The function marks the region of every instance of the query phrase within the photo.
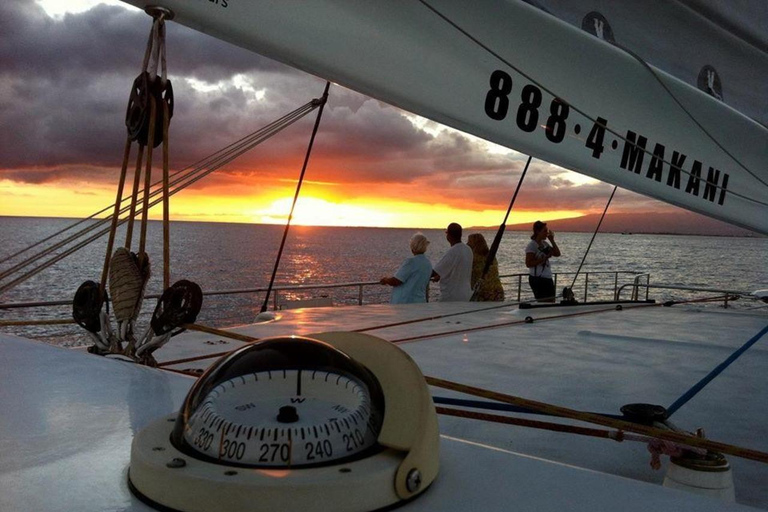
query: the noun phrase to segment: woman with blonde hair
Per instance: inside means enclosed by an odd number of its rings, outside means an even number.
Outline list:
[[[432,265],[425,255],[429,242],[423,234],[417,233],[411,237],[410,248],[413,256],[406,259],[397,271],[394,276],[382,278],[379,284],[393,286],[391,304],[418,303],[426,303],[426,292],[432,272]]]
[[[479,233],[469,234],[467,241],[467,245],[473,250],[473,264],[471,280],[472,289],[475,290],[474,297],[475,301],[504,301],[504,291],[499,276],[497,259],[495,257],[488,271],[479,288],[476,290],[476,285],[482,274],[489,251],[488,245],[483,235]]]

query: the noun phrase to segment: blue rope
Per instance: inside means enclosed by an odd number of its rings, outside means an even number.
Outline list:
[[[768,325],[737,350],[730,356],[679,398],[671,405],[667,409],[668,417],[670,417],[681,407],[686,403],[733,362],[760,339],[764,335],[768,332]]]

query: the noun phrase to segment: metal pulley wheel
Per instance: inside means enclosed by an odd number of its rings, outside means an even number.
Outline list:
[[[73,318],[80,326],[93,333],[97,333],[101,330],[100,319],[101,308],[103,303],[99,284],[93,281],[89,280],[81,284],[77,291],[73,300]]]
[[[168,105],[169,122],[173,114],[174,104],[173,88],[170,80],[166,80],[164,86],[159,77],[151,78],[147,71],[139,74],[133,83],[126,112],[125,122],[129,137],[143,145],[148,144],[151,115],[151,108],[150,95],[154,96],[156,105],[153,147],[159,146],[163,141],[163,132],[164,114],[163,103]]]
[[[186,280],[180,280],[164,291],[159,299],[151,320],[151,327],[155,334],[160,336],[189,323],[194,323],[201,309],[203,297],[201,287],[193,282]]]

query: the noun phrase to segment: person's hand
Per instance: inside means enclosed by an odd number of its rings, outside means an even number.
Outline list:
[[[383,277],[382,279],[381,277],[380,284],[383,285],[387,285],[388,283],[388,279],[387,277]]]
[[[549,241],[554,242],[554,237],[555,233],[552,231],[548,231],[548,233],[547,237]]]

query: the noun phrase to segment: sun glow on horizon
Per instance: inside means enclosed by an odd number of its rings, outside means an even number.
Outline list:
[[[391,215],[377,210],[358,205],[334,203],[323,199],[308,197],[299,197],[293,215],[292,224],[310,226],[357,226],[380,227],[385,225],[392,220]],[[256,223],[269,224],[284,224],[290,212],[292,198],[283,198],[273,201],[267,208],[251,211],[250,215]]]
[[[345,199],[306,195],[299,197],[291,224],[306,226],[335,226],[397,228],[441,228],[452,222],[458,222],[464,226],[498,226],[503,217],[504,209],[474,210],[454,207],[443,203],[423,203],[394,199],[372,197]],[[0,216],[60,217],[85,218],[114,201],[114,191],[108,186],[96,187],[81,183],[22,184],[0,179],[0,195],[4,198],[0,205]],[[171,197],[171,220],[188,221],[271,224],[285,224],[290,210],[292,196],[228,196],[191,190],[187,193]],[[579,217],[585,214],[580,211],[520,211],[512,211],[508,224],[528,223],[539,219],[550,220]],[[159,204],[149,211],[149,218],[155,220],[162,219],[162,210]],[[112,210],[108,208],[100,217],[108,215]]]
[[[502,219],[504,211],[490,210],[478,211],[459,209],[443,204],[430,204],[378,199],[362,199],[354,201],[337,202],[313,197],[299,197],[291,224],[307,226],[399,227],[406,228],[441,228],[452,222],[458,222],[465,226],[497,226]],[[273,201],[267,208],[249,211],[253,222],[265,224],[285,224],[289,214],[292,198],[283,198]],[[583,212],[573,211],[521,211],[513,213],[509,220],[509,224],[528,223],[542,218],[553,219],[562,219],[582,216]]]

